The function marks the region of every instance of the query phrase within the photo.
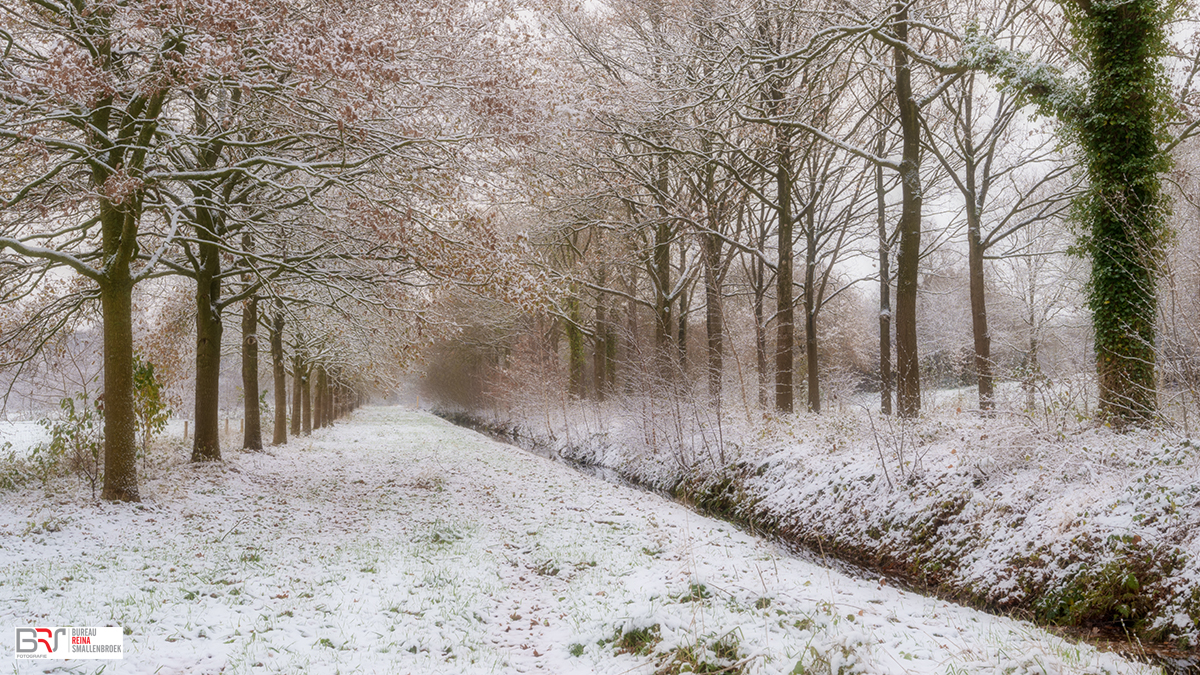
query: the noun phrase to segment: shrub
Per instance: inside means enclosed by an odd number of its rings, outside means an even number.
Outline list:
[[[47,443],[40,444],[33,449],[30,460],[36,468],[39,477],[45,482],[65,469],[70,472],[81,474],[88,481],[95,499],[96,488],[103,476],[101,453],[103,441],[103,412],[101,399],[90,400],[85,391],[73,397],[65,397],[60,402],[61,417],[57,420],[46,418],[39,420],[39,424],[48,430],[51,437]]]
[[[163,385],[154,372],[154,365],[148,361],[144,361],[140,355],[134,354],[134,405],[138,428],[142,441],[142,455],[144,463],[148,452],[149,441],[164,430],[172,412],[166,403],[163,393]]]

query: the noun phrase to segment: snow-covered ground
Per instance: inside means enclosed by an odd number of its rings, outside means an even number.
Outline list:
[[[10,452],[18,458],[27,455],[29,451],[39,444],[49,442],[50,434],[38,421],[26,420],[20,420],[12,421],[0,420],[0,459],[4,459],[5,453]],[[182,438],[185,429],[195,429],[186,420],[174,418],[169,420],[161,435],[166,438]],[[231,429],[235,430],[239,429],[240,420],[231,420]]]
[[[0,457],[7,452],[24,454],[30,449],[39,443],[43,443],[49,440],[49,433],[35,421],[10,421],[0,420]]]
[[[600,401],[521,398],[521,405],[447,414],[573,461],[613,469],[626,479],[672,492],[702,507],[810,547],[894,573],[997,610],[1093,631],[1119,630],[1132,639],[1180,648],[1177,657],[1200,669],[1194,652],[1200,643],[1200,446],[1184,428],[1166,425],[1120,431],[1103,425],[1074,405],[1070,390],[1051,392],[1064,406],[1048,406],[1032,414],[1006,409],[984,417],[959,407],[952,398],[909,421],[836,404],[823,414],[776,415],[752,408],[711,409],[690,396],[621,394]]]
[[[0,495],[0,625],[123,626],[128,654],[105,673],[641,673],[701,671],[704,663],[752,673],[1140,673],[1152,669],[1058,639],[1032,626],[850,577],[790,557],[775,546],[649,493],[607,484],[421,413],[395,408],[367,408],[334,427],[264,453],[229,452],[221,465],[190,465],[179,442],[148,471],[141,505],[94,503],[72,478]],[[105,662],[14,662],[15,671],[98,672]]]

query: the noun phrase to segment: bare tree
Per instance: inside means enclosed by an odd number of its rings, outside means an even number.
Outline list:
[[[993,248],[1022,229],[1040,221],[1064,218],[1078,189],[1062,180],[1073,172],[1074,163],[1060,153],[1053,135],[1030,128],[1029,122],[1018,114],[1018,103],[1010,96],[1002,92],[995,96],[993,111],[980,114],[975,105],[987,101],[976,88],[976,74],[968,73],[944,94],[943,99],[950,114],[946,136],[940,136],[932,125],[926,124],[931,152],[938,158],[963,198],[967,235],[974,359],[981,411],[994,407],[994,369],[987,318],[984,263]],[[1028,166],[1041,167],[1036,177],[1028,180],[1021,172]],[[1054,186],[1052,191],[1042,190],[1042,186]],[[1027,140],[1020,142],[1015,135]]]

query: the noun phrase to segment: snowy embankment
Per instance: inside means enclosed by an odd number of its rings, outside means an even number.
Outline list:
[[[2,494],[0,501],[0,625],[120,625],[126,630],[126,659],[105,672],[136,673],[416,673],[673,673],[719,666],[746,673],[1138,673],[1152,670],[1048,635],[1031,626],[839,574],[783,555],[775,546],[657,496],[604,483],[426,415],[391,407],[360,410],[349,420],[265,453],[228,452],[225,463],[190,465],[179,443],[151,467],[143,484],[143,505],[94,503],[72,478]],[[98,672],[102,663],[42,662],[15,665],[18,671]]]
[[[715,513],[860,564],[898,574],[979,605],[1033,617],[1045,623],[1127,632],[1140,639],[1194,649],[1200,640],[1200,450],[1188,440],[1153,431],[1118,433],[1106,428],[1045,428],[1007,416],[984,418],[951,410],[910,422],[852,412],[767,418],[749,424],[727,415],[719,429],[711,418],[695,414],[697,424],[677,423],[669,405],[648,406],[626,401],[597,408],[581,403],[550,414],[492,418],[493,428],[550,448],[570,460],[613,468],[630,480],[660,488]]]

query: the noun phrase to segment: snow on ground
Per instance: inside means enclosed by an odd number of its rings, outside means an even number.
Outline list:
[[[39,444],[47,443],[52,438],[47,430],[39,421],[29,420],[16,420],[12,421],[0,420],[0,460],[7,459],[10,452],[13,458],[24,457]],[[188,423],[181,419],[170,419],[163,431],[162,435],[169,438],[182,437]],[[235,419],[232,423],[232,428],[237,429],[240,421]]]
[[[0,458],[9,453],[20,453],[21,457],[30,449],[38,444],[49,440],[49,435],[45,428],[34,421],[10,421],[0,420]]]
[[[655,495],[605,483],[424,414],[393,408],[367,408],[337,426],[264,453],[229,452],[221,465],[192,465],[177,443],[172,460],[151,468],[140,505],[94,503],[72,479],[4,494],[0,500],[0,625],[124,626],[128,654],[105,673],[675,673],[703,664],[736,665],[751,673],[1139,673],[1151,669],[1053,637],[1033,627],[847,576],[790,557],[774,546]],[[98,672],[105,662],[14,662],[16,671]]]
[[[834,405],[823,414],[772,415],[750,408],[709,409],[688,395],[659,399],[635,394],[612,396],[602,402],[523,399],[524,404],[508,409],[447,413],[573,461],[606,467],[633,481],[672,491],[702,506],[811,547],[821,546],[843,557],[903,573],[954,594],[1054,624],[1101,628],[1123,625],[1132,639],[1193,649],[1200,641],[1200,445],[1172,426],[1114,431],[1073,406],[1041,409],[1033,415],[1007,410],[983,417],[957,407],[935,408],[910,421]],[[1070,402],[1070,390],[1051,396]]]

